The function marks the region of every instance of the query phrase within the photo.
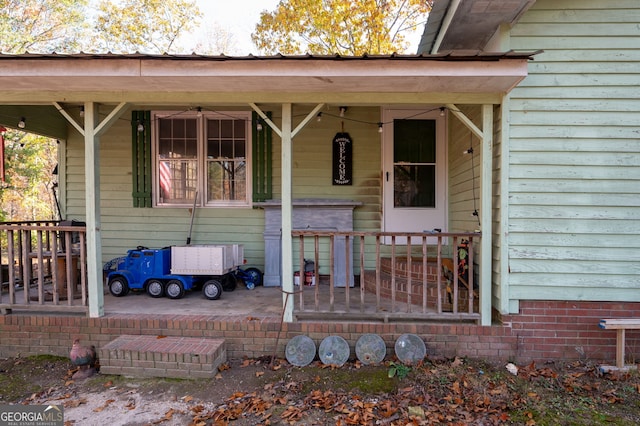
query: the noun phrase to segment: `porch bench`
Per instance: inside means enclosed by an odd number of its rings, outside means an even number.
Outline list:
[[[616,339],[616,369],[625,369],[625,358],[626,330],[640,330],[640,318],[615,318],[613,319],[601,319],[599,323],[600,328],[608,330],[616,330],[617,334]]]

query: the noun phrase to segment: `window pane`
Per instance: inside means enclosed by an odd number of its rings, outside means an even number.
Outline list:
[[[207,120],[207,134],[208,138],[219,138],[220,136],[220,124],[219,120]]]
[[[207,145],[207,158],[212,159],[219,158],[220,154],[220,143],[218,139],[209,139]]]
[[[436,127],[435,120],[412,120],[394,120],[394,162],[423,163],[435,163],[436,155]]]
[[[223,138],[232,138],[233,136],[233,121],[231,120],[220,120],[220,124],[221,130],[220,137]]]
[[[245,147],[246,145],[244,140],[236,140],[234,143],[234,157],[239,158],[244,158],[246,157],[245,152]]]
[[[396,165],[394,168],[394,207],[427,207],[434,208],[436,195],[435,169],[435,165]]]
[[[234,158],[233,147],[233,141],[229,140],[224,140],[222,141],[221,142],[221,148],[220,157],[223,158]]]
[[[171,119],[161,118],[159,121],[159,136],[158,153],[161,158],[182,158],[197,159],[197,121],[194,119]]]
[[[197,181],[197,162],[194,160],[168,160],[159,162],[158,171],[158,175],[160,191],[159,201],[162,203],[181,204],[192,202],[195,196]]]
[[[244,201],[246,198],[246,163],[243,161],[210,161],[208,164],[208,201],[218,201],[222,200],[229,201]]]
[[[245,138],[245,134],[246,124],[244,120],[234,120],[234,136],[236,139],[240,138],[244,139]]]

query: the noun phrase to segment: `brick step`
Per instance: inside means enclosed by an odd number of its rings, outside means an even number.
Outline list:
[[[226,362],[226,349],[224,339],[181,337],[167,337],[140,335],[122,335],[99,349],[100,373],[142,377],[195,378],[212,378],[217,374],[219,365]]]

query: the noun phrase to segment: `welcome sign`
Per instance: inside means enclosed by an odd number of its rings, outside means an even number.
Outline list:
[[[348,133],[337,133],[333,140],[333,185],[352,185],[353,156],[352,141]]]

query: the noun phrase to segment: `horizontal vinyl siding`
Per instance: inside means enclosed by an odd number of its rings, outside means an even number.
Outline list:
[[[321,122],[314,119],[293,139],[293,198],[330,198],[356,200],[364,204],[354,210],[354,229],[362,231],[380,231],[380,204],[381,200],[380,173],[381,149],[377,123],[380,119],[380,108],[349,108],[344,121],[338,117],[340,111],[324,108],[325,114]],[[127,250],[140,245],[155,248],[186,243],[191,219],[189,208],[133,208],[132,193],[131,126],[126,116],[111,127],[100,140],[101,223],[103,262],[124,255]],[[237,243],[244,244],[244,253],[250,265],[264,268],[264,210],[257,208],[197,208],[193,224],[191,244],[222,244]],[[65,180],[67,217],[82,220],[85,216],[84,157],[84,140],[75,130],[71,130],[66,159],[68,168]],[[336,133],[342,131],[341,120],[353,141],[353,186],[332,186],[332,140]],[[281,140],[274,132],[273,155],[274,199],[281,199]],[[280,127],[281,119],[280,105],[262,108],[273,113],[273,119]],[[294,128],[310,111],[295,108],[294,113]],[[368,248],[367,253],[375,253],[375,248]]]
[[[512,30],[511,49],[544,49],[530,64],[528,77],[512,92],[510,104],[509,187],[509,296],[512,301],[527,299],[614,300],[640,301],[640,133],[640,3],[635,0],[621,1],[555,1],[539,0]]]

